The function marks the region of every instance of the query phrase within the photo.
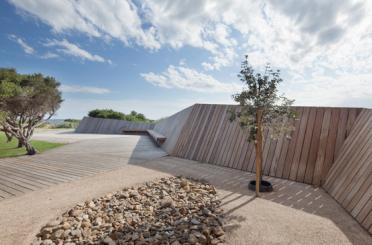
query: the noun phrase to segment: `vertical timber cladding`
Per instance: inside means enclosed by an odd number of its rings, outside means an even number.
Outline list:
[[[154,128],[155,124],[151,123],[135,122],[113,119],[96,118],[90,117],[84,117],[74,132],[79,133],[85,133],[108,134],[122,134],[124,130],[145,130]]]
[[[189,107],[169,117],[159,120],[156,124],[154,128],[154,130],[163,135],[167,138],[165,142],[162,144],[162,148],[169,154],[171,154],[174,150],[177,141],[184,125],[186,123],[192,109],[192,106]]]
[[[339,151],[339,154],[336,158],[328,174],[325,182],[323,188],[333,197],[367,230],[372,234],[372,110],[363,109],[354,125],[353,129]]]
[[[299,107],[294,107],[298,114],[298,119],[294,121],[296,129],[291,133],[291,140],[284,137],[275,140],[270,138],[269,132],[264,131],[263,168],[264,174],[310,184],[321,185],[324,181],[329,170],[334,160],[338,155],[346,138],[350,133],[354,123],[361,110],[360,108]],[[191,109],[190,113],[180,133],[171,155],[189,159],[247,171],[254,172],[255,151],[253,143],[247,142],[247,133],[239,127],[238,121],[230,123],[228,109],[236,106],[228,105],[195,104]]]

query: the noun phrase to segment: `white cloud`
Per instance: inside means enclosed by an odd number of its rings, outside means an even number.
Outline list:
[[[296,70],[317,69],[323,65],[342,66],[342,62],[337,61],[333,56],[348,55],[350,49],[359,53],[363,49],[362,45],[357,45],[365,39],[367,43],[372,41],[372,21],[366,14],[372,11],[370,2],[366,1],[338,0],[330,1],[316,0],[312,1],[280,0],[263,1],[229,0],[214,1],[210,0],[195,1],[169,0],[160,1],[152,0],[145,0],[140,3],[132,0],[116,1],[112,0],[102,1],[97,0],[83,1],[10,0],[20,11],[31,15],[51,26],[55,32],[62,33],[77,31],[89,36],[106,40],[114,38],[120,40],[126,45],[134,44],[151,49],[158,49],[164,46],[175,48],[189,46],[206,50],[212,55],[201,65],[207,70],[218,70],[224,67],[236,64],[238,58],[246,53],[250,54],[253,60],[261,64],[268,61],[281,68]],[[363,63],[359,58],[351,64],[356,67]],[[372,51],[367,51],[370,56]]]
[[[46,43],[45,42],[45,46],[52,47],[56,46],[57,48],[58,46],[57,51],[71,56],[77,57],[83,60],[86,60],[98,62],[106,62],[111,63],[111,61],[104,58],[98,55],[89,53],[89,52],[81,48],[75,44],[71,43],[65,39],[61,41],[55,40],[51,40]]]
[[[51,52],[47,51],[49,52],[47,52],[44,54],[40,56],[40,58],[45,59],[49,59],[58,58],[59,56],[58,54]]]
[[[73,1],[71,0],[63,1],[25,0],[8,0],[12,3],[24,14],[29,14],[37,18],[46,24],[52,27],[55,32],[59,33],[77,31],[88,35],[92,37],[108,39],[111,38],[116,38],[128,45],[132,42],[151,49],[156,49],[160,47],[159,43],[155,39],[154,29],[150,27],[145,30],[142,29],[142,22],[138,14],[137,7],[130,1],[116,1],[112,0],[102,1],[98,0],[80,1]]]
[[[16,42],[21,46],[25,53],[30,54],[34,54],[35,52],[34,48],[33,48],[29,45],[21,38],[16,36],[17,35],[12,34],[10,36],[9,34],[9,39]]]
[[[341,74],[335,77],[325,76],[318,76],[315,78],[308,80],[301,84],[296,81],[290,81],[285,85],[283,84],[282,90],[288,97],[296,100],[295,104],[300,105],[325,106],[323,105],[332,106],[338,106],[357,107],[363,105],[366,107],[372,107],[372,101],[369,99],[372,98],[372,73],[368,74],[359,74],[355,75]]]
[[[159,74],[153,73],[154,72],[140,74],[147,81],[156,86],[167,88],[176,88],[189,90],[193,91],[204,92],[236,92],[242,87],[235,83],[224,83],[217,80],[211,76],[207,74],[199,72],[190,68],[183,66],[176,66],[170,65],[167,70]]]
[[[326,81],[340,88],[349,88],[350,81],[364,86],[370,82],[368,74],[372,74],[372,16],[372,1],[363,0],[304,1],[290,0],[253,1],[239,0],[196,0],[192,1],[176,0],[146,0],[142,1],[128,0],[118,1],[110,0],[72,1],[10,0],[20,12],[29,14],[50,26],[57,33],[66,33],[79,32],[94,38],[100,38],[104,40],[117,39],[127,46],[136,45],[153,50],[168,47],[177,49],[188,46],[204,50],[209,53],[209,58],[200,64],[206,70],[217,70],[237,64],[244,54],[249,54],[249,59],[254,66],[262,66],[269,61],[275,68],[279,68],[287,74],[287,80],[296,80],[295,84],[291,82],[293,94],[309,95],[315,84],[321,88],[327,89],[317,81]],[[161,73],[147,73],[142,75],[145,79],[158,86],[206,91],[208,86],[213,87],[212,91],[222,91],[225,84],[207,74],[201,73],[182,66],[169,66],[167,70]],[[64,51],[72,55],[103,62],[103,57],[81,52],[76,51]],[[320,93],[329,104],[344,100],[336,94],[329,97],[327,93]],[[352,91],[358,92],[364,98],[365,88],[355,86]],[[360,76],[364,76],[365,83],[359,84]],[[193,84],[195,88],[189,88],[189,83]],[[346,81],[344,77],[355,80]]]
[[[60,90],[65,93],[79,93],[98,94],[106,94],[111,92],[110,90],[106,88],[92,87],[88,86],[70,85],[63,85],[63,83],[60,87]]]

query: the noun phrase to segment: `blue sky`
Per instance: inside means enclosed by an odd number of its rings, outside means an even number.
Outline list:
[[[111,108],[125,112],[136,110],[154,119],[169,115],[195,103],[232,103],[231,94],[240,90],[241,85],[236,75],[244,54],[248,54],[254,67],[259,70],[268,61],[276,68],[281,69],[284,80],[281,91],[291,98],[296,99],[296,105],[345,106],[372,107],[372,19],[368,14],[372,9],[368,1],[297,1],[293,0],[249,1],[186,1],[170,0],[158,1],[146,0],[100,1],[96,0],[84,1],[11,0],[0,2],[0,67],[13,67],[22,73],[40,72],[54,77],[61,82],[64,101],[55,118],[80,118],[93,108]]]

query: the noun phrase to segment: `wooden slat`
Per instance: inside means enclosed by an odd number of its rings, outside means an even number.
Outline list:
[[[95,118],[89,117],[84,117],[74,132],[81,133],[87,133],[110,134],[121,134],[123,130],[132,130],[137,129],[142,130],[153,129],[156,124],[148,123],[130,122],[128,121],[112,119]]]
[[[294,151],[294,155],[291,166],[290,172],[289,179],[294,180],[296,180],[298,168],[299,168],[301,154],[304,147],[305,135],[307,129],[308,121],[310,113],[310,108],[306,107],[303,112],[301,119],[301,122],[299,128],[299,133],[297,137],[295,150]]]
[[[231,126],[231,123],[225,118],[222,119],[222,124],[220,127],[221,131],[220,129],[219,134],[216,135],[217,139],[216,140],[216,145],[213,150],[212,153],[211,160],[208,162],[219,165],[220,164],[220,160],[219,157],[221,153],[221,151],[225,143],[225,141],[224,141],[227,131],[228,127]],[[228,110],[232,107],[226,107],[225,113],[224,115],[228,116]]]
[[[329,110],[325,110],[322,125],[321,134],[320,132],[319,150],[317,153],[317,157],[315,162],[315,166],[313,178],[313,182],[312,183],[317,186],[320,185],[322,176],[326,152],[327,142],[329,132],[331,117],[331,111]]]
[[[215,137],[215,132],[216,132],[222,117],[222,115],[224,112],[223,107],[218,105],[213,106],[215,107],[216,113],[213,113],[211,121],[211,125],[208,129],[207,133],[206,134],[206,139],[203,148],[200,152],[200,156],[198,157],[202,162],[206,162],[208,157],[213,149],[213,144]]]
[[[204,116],[203,124],[199,126],[200,128],[200,130],[195,141],[196,143],[192,152],[191,159],[199,161],[200,159],[198,158],[200,150],[203,148],[205,151],[204,146],[204,141],[206,138],[205,136],[207,131],[210,126],[210,121],[212,117],[215,110],[215,107],[211,105],[210,104],[207,108],[207,111],[205,115]]]
[[[308,119],[305,136],[304,141],[301,152],[301,157],[300,157],[298,169],[297,174],[296,181],[300,182],[304,182],[306,168],[307,166],[309,154],[310,149],[312,140],[315,121],[316,115],[316,108],[310,108],[309,118]]]
[[[337,128],[337,135],[335,149],[334,158],[336,158],[337,157],[341,147],[344,142],[346,138],[347,124],[348,115],[348,111],[346,110],[341,110],[340,112],[340,116]]]
[[[360,112],[359,108],[336,108],[296,107],[299,117],[294,123],[295,129],[289,141],[283,137],[272,141],[266,131],[264,135],[263,162],[263,170],[264,174],[316,185],[320,185],[332,166],[337,152],[342,151],[344,142],[352,130],[355,121]],[[227,105],[214,105],[196,104],[189,109],[190,113],[183,119],[185,123],[181,125],[172,155],[198,161],[249,171],[255,171],[255,152],[254,145],[246,142],[247,133],[242,130],[236,122],[229,123],[227,109],[235,107]],[[172,115],[167,124],[171,126]]]
[[[319,145],[323,119],[324,115],[324,109],[320,108],[316,108],[316,116],[314,124],[313,134],[312,136],[308,159],[306,164],[305,177],[304,182],[310,184],[312,183],[313,179],[314,170],[317,156],[317,152],[319,151]]]
[[[324,186],[325,190],[349,212],[364,228],[370,232],[372,205],[372,110],[364,109],[358,116],[349,134],[344,143],[339,149],[338,155],[333,165],[328,174]]]
[[[371,121],[371,119],[366,110],[365,113],[361,113],[359,116],[352,134],[348,137],[341,149],[342,154],[335,160],[340,163],[336,166],[334,168],[327,177],[327,180],[324,187],[328,189],[331,188],[326,186],[332,186],[335,180],[346,167],[348,163],[352,159],[353,153],[360,147],[356,143],[363,135],[366,129]],[[366,140],[366,138],[362,138],[362,140]]]
[[[324,162],[322,170],[321,185],[325,180],[326,176],[328,172],[331,167],[334,160],[335,150],[338,125],[339,120],[340,110],[333,108],[331,117],[330,126],[327,142],[325,159]]]
[[[209,150],[206,158],[206,162],[210,163],[214,162],[212,160],[214,156],[216,153],[219,143],[220,136],[222,132],[223,127],[226,120],[220,120],[220,118],[218,118],[216,119],[217,123],[217,126],[215,131],[211,133],[213,137],[212,143],[210,145],[209,143],[210,149],[211,150]],[[223,119],[227,117],[227,108],[223,106],[220,106],[221,111],[222,111],[221,118]]]
[[[352,210],[362,197],[368,190],[371,186],[372,180],[372,175],[369,175],[367,179],[361,180],[363,183],[358,190],[358,188],[353,188],[353,189],[352,193],[349,193],[343,201],[342,200],[343,205],[346,209],[346,210],[350,212]]]
[[[275,163],[273,161],[274,155],[277,148],[278,139],[270,139],[270,145],[266,159],[265,158],[264,173],[266,175],[270,175],[270,169]]]
[[[292,162],[295,154],[295,150],[298,137],[300,129],[300,126],[302,119],[303,112],[304,108],[298,108],[297,110],[298,118],[295,122],[294,127],[295,125],[295,129],[291,136],[291,140],[289,146],[286,156],[285,161],[285,163],[282,176],[283,178],[288,179],[290,174]]]

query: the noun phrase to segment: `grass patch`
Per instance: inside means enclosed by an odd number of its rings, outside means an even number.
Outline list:
[[[12,141],[7,143],[6,135],[2,132],[0,132],[0,158],[10,157],[14,157],[24,155],[26,154],[26,150],[24,147],[20,148],[17,148],[18,143],[17,139],[13,139]],[[36,140],[32,140],[31,143],[37,151],[39,153],[64,145],[63,143],[57,143],[42,141]]]

